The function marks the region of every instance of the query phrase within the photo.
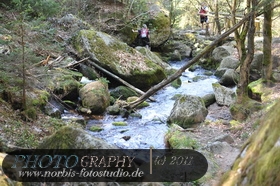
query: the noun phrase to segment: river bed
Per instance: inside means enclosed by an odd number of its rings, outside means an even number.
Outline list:
[[[142,116],[141,119],[129,116],[128,118],[123,118],[119,116],[106,115],[101,119],[88,120],[86,130],[95,125],[104,129],[99,132],[94,132],[88,131],[93,135],[103,139],[109,143],[114,144],[120,148],[125,149],[147,149],[151,147],[157,149],[161,149],[165,148],[164,136],[168,130],[168,126],[166,121],[173,107],[175,100],[171,99],[177,94],[186,94],[199,96],[203,96],[212,92],[213,94],[212,83],[217,82],[217,78],[212,75],[210,76],[204,75],[206,71],[201,68],[197,68],[194,72],[187,70],[181,75],[182,85],[177,89],[169,85],[168,85],[152,96],[155,98],[156,102],[149,102],[150,106],[137,110]],[[182,61],[170,63],[173,68],[178,69],[183,65],[189,61],[187,59]],[[111,124],[116,121],[125,121],[128,126],[115,126]],[[194,81],[194,77],[200,77]]]

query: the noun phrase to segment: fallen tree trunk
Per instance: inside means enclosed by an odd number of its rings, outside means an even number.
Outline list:
[[[64,68],[74,67],[74,66],[83,62],[89,59],[89,57],[85,58],[77,62],[68,64],[69,65],[64,66]]]
[[[119,77],[103,68],[95,63],[91,60],[88,60],[88,63],[92,65],[97,68],[103,72],[104,72],[115,79],[119,81],[125,85],[132,89],[141,95],[145,94],[145,92],[144,92],[130,84]],[[155,100],[155,99],[149,96],[148,99],[154,102]]]
[[[168,84],[180,77],[184,71],[192,65],[196,63],[202,57],[209,52],[221,41],[230,34],[234,32],[237,29],[244,23],[248,20],[248,18],[254,13],[252,12],[251,12],[245,16],[241,21],[236,24],[231,28],[227,31],[221,35],[203,50],[196,56],[186,64],[182,67],[175,73],[169,77],[158,84],[152,87],[144,94],[136,100],[135,101],[130,103],[125,109],[129,110],[129,111],[135,108],[149,97],[151,96]]]

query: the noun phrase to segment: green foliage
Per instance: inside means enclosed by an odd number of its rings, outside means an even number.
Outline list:
[[[23,114],[27,120],[33,121],[33,120],[37,119],[37,113],[38,115],[37,110],[37,109],[33,107],[28,107],[28,108],[24,110]]]
[[[13,5],[12,3],[13,8],[15,8],[21,11],[21,12],[25,12],[28,16],[45,19],[46,18],[54,15],[58,12],[59,8],[59,4],[53,0],[12,0]]]
[[[26,129],[24,129],[20,132],[22,133],[17,135],[19,135],[19,137],[16,142],[17,145],[23,147],[34,147],[38,145],[38,141],[36,140],[36,136],[32,133]]]
[[[106,85],[110,83],[109,79],[108,81],[107,78],[101,77],[102,78],[98,78],[98,82],[99,81],[104,84]]]

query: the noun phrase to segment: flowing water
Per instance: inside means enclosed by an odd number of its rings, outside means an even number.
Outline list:
[[[94,132],[88,131],[93,135],[103,139],[109,143],[114,144],[120,148],[125,149],[146,149],[152,147],[156,149],[161,149],[165,148],[164,136],[168,130],[168,126],[166,121],[173,107],[174,101],[173,96],[177,94],[185,94],[201,96],[211,93],[213,94],[212,83],[217,82],[217,78],[214,76],[208,76],[204,75],[205,70],[199,68],[193,72],[186,70],[181,77],[182,83],[181,87],[177,89],[169,85],[157,92],[153,97],[155,98],[156,102],[149,102],[150,106],[137,110],[142,115],[141,119],[133,117],[123,118],[119,116],[106,115],[103,119],[89,120],[87,124],[87,129],[94,125],[99,126],[104,129],[99,132]],[[179,69],[183,65],[189,61],[187,59],[176,63],[171,63],[172,68]],[[124,121],[129,125],[125,126],[115,126],[111,123],[116,121]],[[193,77],[200,77],[198,81],[193,81]]]

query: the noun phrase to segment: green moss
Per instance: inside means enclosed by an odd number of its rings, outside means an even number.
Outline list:
[[[44,149],[71,149],[76,146],[76,137],[79,136],[80,131],[78,130],[74,130],[73,128],[66,126],[59,129],[56,133],[49,137],[45,139],[45,141],[41,144],[39,148]]]
[[[127,126],[127,123],[125,122],[113,122],[112,124],[115,126]]]
[[[137,96],[137,93],[133,90],[125,86],[118,86],[118,87],[111,91],[110,94],[114,99],[119,99],[126,100],[128,97]]]
[[[148,24],[149,24],[153,25],[153,29],[162,30],[164,29],[162,28],[168,28],[170,22],[169,19],[164,12],[160,13],[159,13],[155,19],[151,20],[149,20]]]
[[[137,106],[138,109],[145,108],[143,107],[148,107],[149,105],[149,103],[145,101],[143,102]],[[139,97],[133,96],[126,99],[128,100],[125,100],[129,103],[136,101],[138,98]]]
[[[199,146],[198,141],[191,137],[191,133],[182,132],[180,131],[181,127],[175,124],[171,124],[170,128],[166,134],[165,137],[165,141],[169,144],[171,148],[177,149],[192,148],[190,149],[195,148],[195,149],[199,148]]]
[[[184,96],[180,96],[182,97],[178,97],[180,98],[178,99],[180,104],[181,104],[185,102],[186,102],[186,97]]]
[[[188,134],[184,132],[181,132],[177,130],[169,130],[165,137],[165,138],[168,142],[171,148],[177,149],[192,148],[190,149],[195,148],[196,150],[199,146],[197,140],[196,140],[190,136],[188,136]]]
[[[231,127],[235,127],[240,125],[241,123],[240,122],[235,120],[232,120],[228,123],[230,123]]]
[[[90,131],[95,132],[99,132],[103,130],[100,126],[91,126],[89,129]]]
[[[280,147],[279,143],[280,139],[279,135],[280,127],[279,123],[280,121],[279,108],[280,110],[280,102],[279,100],[275,106],[261,118],[260,126],[258,130],[250,137],[244,146],[241,155],[235,162],[232,168],[221,181],[220,185],[242,185],[261,185],[277,185],[280,181],[279,171],[280,169],[279,165],[280,163]]]
[[[181,87],[182,82],[180,78],[177,78],[177,79],[171,82],[171,86],[177,89],[177,88]]]
[[[32,105],[35,106],[41,106],[39,107],[45,106],[48,101],[50,95],[47,91],[43,90],[38,90],[34,93],[39,94],[37,97],[37,98],[32,99]]]
[[[38,119],[37,118],[37,114],[38,116],[37,109],[33,107],[31,107],[27,108],[26,111],[25,109],[23,113],[25,114],[23,115],[27,117],[27,119],[32,120]]]
[[[261,110],[263,107],[261,103],[257,101],[253,100],[248,97],[244,96],[243,101],[239,104],[240,103],[235,103],[230,106],[230,112],[234,119],[238,121],[244,121],[248,116],[254,112]]]
[[[260,101],[264,99],[262,97],[264,93],[264,87],[265,89],[264,83],[264,79],[260,78],[259,80],[249,83],[248,88],[248,90],[250,97],[254,98],[252,99],[260,100]]]

